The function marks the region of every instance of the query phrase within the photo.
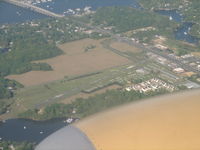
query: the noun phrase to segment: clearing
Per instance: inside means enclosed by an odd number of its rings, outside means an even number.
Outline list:
[[[85,98],[83,99],[88,98],[94,96],[97,94],[101,94],[106,92],[106,91],[115,89],[119,89],[122,87],[118,85],[111,85],[111,86],[103,88],[94,92],[88,94],[86,93],[81,92],[81,93],[74,95],[61,101],[62,103],[66,104],[70,103],[75,100],[79,98]]]
[[[139,49],[139,48],[131,46],[131,45],[125,43],[119,42],[112,42],[110,45],[111,47],[120,51],[125,52],[132,52],[137,53],[142,51]]]
[[[11,75],[7,77],[7,78],[16,80],[26,86],[30,86],[37,85],[57,80],[62,79],[67,76],[71,76],[84,74],[99,71],[116,66],[120,66],[131,62],[129,60],[114,53],[104,48],[101,44],[102,40],[84,39],[82,40],[76,41],[59,45],[59,48],[63,50],[65,54],[52,58],[44,60],[38,61],[35,62],[41,62],[49,64],[53,69],[53,71],[33,71],[29,72],[19,75]],[[120,46],[121,44],[123,48],[123,43],[119,43]]]

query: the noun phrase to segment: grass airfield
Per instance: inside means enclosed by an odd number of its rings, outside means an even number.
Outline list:
[[[42,84],[53,81],[62,79],[66,76],[72,76],[85,74],[89,73],[103,70],[109,68],[126,64],[130,63],[130,61],[129,60],[114,53],[102,47],[101,41],[106,40],[104,39],[100,40],[86,39],[82,39],[84,40],[75,41],[63,44],[58,46],[64,53],[64,54],[56,57],[44,60],[34,62],[37,63],[46,63],[50,65],[53,69],[52,71],[32,71],[19,75],[14,75],[8,76],[9,79],[13,79],[21,83],[26,86],[31,86],[35,85]]]
[[[58,46],[63,50],[65,54],[60,56],[55,57],[50,59],[38,61],[39,62],[45,62],[50,64],[55,69],[52,71],[32,71],[24,74],[18,75],[12,75],[8,77],[16,80],[21,83],[25,83],[25,88],[20,89],[15,92],[15,96],[12,100],[13,102],[10,108],[11,111],[3,116],[3,118],[10,118],[17,117],[16,115],[29,109],[33,109],[35,108],[39,109],[53,103],[69,103],[73,100],[80,97],[87,97],[91,96],[95,94],[104,92],[107,90],[119,88],[118,84],[107,87],[107,85],[114,83],[126,84],[128,80],[134,76],[137,76],[135,70],[137,67],[136,62],[139,62],[138,55],[140,58],[141,53],[133,48],[133,53],[136,52],[133,56],[133,61],[128,60],[127,58],[117,54],[103,46],[102,41],[107,41],[107,39],[101,40],[84,39],[82,40],[76,41],[64,44]],[[87,94],[82,93],[82,91],[94,88],[99,86],[105,86],[106,88],[101,89],[98,91],[93,93]],[[78,63],[76,59],[77,57],[81,59],[85,59],[83,64]],[[94,47],[85,52],[92,44]],[[118,44],[123,44],[122,47],[131,47],[121,43]],[[54,76],[47,76],[53,72]],[[73,66],[75,64],[79,66],[78,68]],[[107,44],[109,44],[111,40],[108,40]],[[127,69],[127,68],[131,66],[131,69]],[[122,48],[118,47],[119,51]],[[60,74],[59,77],[55,75]],[[35,76],[32,74],[38,74]],[[70,57],[70,63],[68,62],[69,60]],[[73,67],[76,69],[74,71]]]
[[[60,74],[59,78],[55,77],[52,78],[47,75],[48,83],[46,80],[43,84],[44,78],[43,73],[47,74],[51,73],[49,71],[43,72],[42,75],[40,73],[42,72],[38,72],[39,76],[41,75],[41,79],[37,76],[33,78],[27,74],[34,72],[31,72],[16,76],[16,80],[20,82],[24,76],[28,77],[31,84],[28,84],[23,88],[16,91],[14,98],[8,101],[12,101],[10,108],[10,112],[0,117],[7,119],[8,118],[13,118],[17,117],[17,114],[21,113],[29,109],[40,109],[48,105],[55,103],[69,103],[77,98],[82,97],[89,97],[106,91],[107,90],[121,88],[134,81],[139,80],[147,80],[156,77],[161,77],[162,74],[152,73],[152,67],[156,65],[156,68],[160,68],[161,66],[150,60],[146,57],[144,52],[134,47],[131,50],[131,46],[120,42],[114,41],[110,39],[98,40],[86,39],[72,42],[61,45],[59,46],[66,54],[51,59],[38,61],[41,62],[45,62],[51,64],[56,69],[52,72]],[[80,70],[82,72],[71,70],[66,69],[62,71],[64,68],[68,57],[85,57],[89,55],[91,57],[93,62],[97,56],[97,63],[92,64],[93,67],[91,67],[91,60],[85,60],[85,62]],[[97,88],[98,87],[103,87],[96,91],[87,94],[83,93],[84,90],[88,90]],[[167,81],[172,80],[171,83],[176,84],[176,81],[165,75],[163,79]],[[105,62],[103,61],[104,56],[98,56],[102,53],[109,56]],[[138,68],[139,70],[143,69],[145,71],[142,73],[137,72]],[[168,69],[161,67],[167,72],[171,73]],[[98,62],[101,62],[101,67],[99,67]],[[72,64],[67,64],[68,68]],[[63,60],[60,64],[59,60]],[[26,77],[23,82],[26,82]],[[92,45],[94,46],[88,49]],[[80,68],[75,68],[78,70]],[[66,58],[66,62],[64,61]],[[58,58],[63,57],[60,59]],[[36,82],[34,81],[39,80]]]

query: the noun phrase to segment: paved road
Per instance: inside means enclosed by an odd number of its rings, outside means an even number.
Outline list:
[[[120,35],[112,33],[110,31],[102,29],[101,27],[95,26],[90,25],[80,21],[72,18],[74,22],[75,22],[82,25],[92,29],[97,32],[99,32],[103,34],[108,34],[113,38],[121,42],[123,42],[133,46],[141,49],[145,51],[146,52],[150,52],[165,58],[170,61],[178,65],[184,69],[188,71],[191,71],[196,73],[200,75],[200,73],[197,69],[193,68],[188,65],[183,63],[179,60],[171,57],[166,53],[161,52],[159,49],[155,48],[153,48],[149,46],[148,47],[143,45],[139,43],[137,43],[133,41],[128,38],[124,37],[121,37]],[[107,47],[105,47],[105,48],[110,50],[115,53],[132,61],[133,61],[131,56],[127,55],[120,51],[109,46]],[[54,97],[51,98],[39,104],[35,105],[36,108],[39,108],[44,105],[53,101],[57,100],[59,98]],[[145,60],[140,61],[142,62],[138,62],[139,64],[144,63],[147,61]],[[68,95],[68,93],[64,93],[62,97],[59,97],[61,98],[67,95]],[[78,89],[74,89],[74,93],[76,90]],[[103,46],[105,46],[104,44]]]

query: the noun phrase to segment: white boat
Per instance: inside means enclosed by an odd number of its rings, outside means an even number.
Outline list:
[[[21,13],[17,11],[18,12],[16,12],[19,17],[21,15]]]
[[[171,16],[168,18],[171,20],[173,20],[173,17]]]
[[[68,118],[68,119],[64,121],[64,123],[68,123],[68,124],[72,123],[73,119],[72,118]]]

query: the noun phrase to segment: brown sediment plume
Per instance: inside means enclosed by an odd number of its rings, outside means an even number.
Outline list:
[[[106,112],[95,115],[86,119],[75,124],[75,126],[81,129],[90,139],[95,146],[97,150],[195,150],[200,149],[200,116],[199,118],[200,110],[200,90],[196,91],[192,91],[184,93],[178,93],[173,95],[161,97],[153,98],[149,100],[145,100],[138,103],[133,103],[120,107],[110,110]]]

